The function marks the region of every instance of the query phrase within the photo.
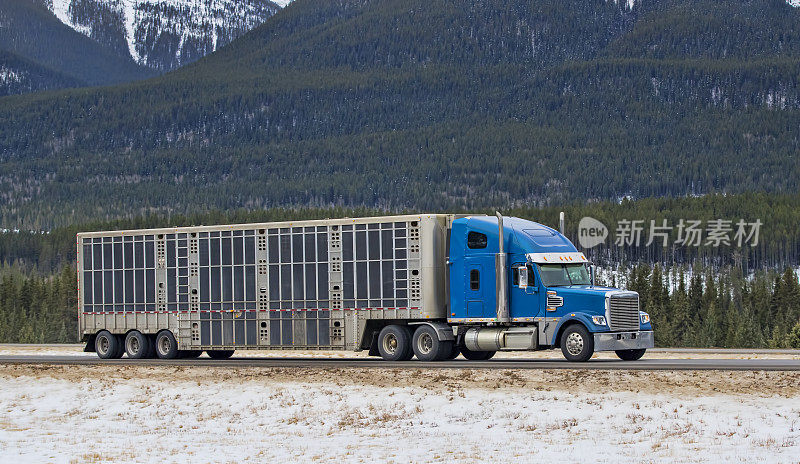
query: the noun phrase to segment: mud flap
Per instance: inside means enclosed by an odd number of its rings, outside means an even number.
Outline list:
[[[372,334],[372,341],[371,341],[369,350],[368,355],[371,356],[380,356],[379,350],[378,347],[378,338],[379,332],[375,330]]]

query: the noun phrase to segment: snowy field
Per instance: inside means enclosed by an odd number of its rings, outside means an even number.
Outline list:
[[[523,371],[388,369],[317,369],[108,366],[0,366],[0,461],[9,463],[162,462],[286,462],[622,462],[631,463],[728,462],[800,463],[800,373],[760,372]]]

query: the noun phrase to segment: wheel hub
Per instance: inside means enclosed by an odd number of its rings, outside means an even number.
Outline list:
[[[582,352],[584,345],[583,337],[579,334],[574,332],[569,334],[566,341],[566,346],[567,350],[571,355],[576,356]]]
[[[106,354],[109,350],[109,345],[110,345],[109,341],[107,337],[101,337],[99,341],[99,348],[102,354]]]
[[[433,340],[430,334],[424,333],[419,336],[418,341],[418,346],[419,352],[426,354],[431,352],[433,347]]]
[[[396,352],[398,343],[397,338],[392,334],[390,334],[385,337],[384,343],[384,347],[385,351],[392,354]]]
[[[165,354],[169,352],[171,345],[170,340],[166,337],[162,337],[161,340],[159,347],[161,354]]]
[[[138,353],[140,348],[139,344],[139,340],[135,338],[131,338],[129,342],[129,348],[132,354],[133,353]]]

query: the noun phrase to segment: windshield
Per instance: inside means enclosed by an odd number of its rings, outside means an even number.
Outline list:
[[[543,284],[548,287],[575,285],[590,285],[590,276],[585,264],[538,264],[540,276]]]

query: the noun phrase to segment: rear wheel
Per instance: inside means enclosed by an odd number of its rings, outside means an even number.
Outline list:
[[[130,331],[126,337],[124,345],[127,356],[132,359],[141,359],[150,357],[152,349],[153,349],[151,339],[138,331]]]
[[[421,325],[415,330],[412,340],[412,345],[413,351],[419,361],[437,361],[446,359],[451,354],[453,342],[449,340],[440,341],[436,332],[433,328],[427,325]]]
[[[647,349],[632,349],[630,350],[616,350],[615,352],[618,357],[623,360],[628,361],[634,361],[638,360],[643,357]]]
[[[180,352],[180,357],[183,358],[190,359],[197,358],[202,354],[202,350],[186,350]]]
[[[207,351],[207,353],[211,359],[227,359],[231,357],[234,353],[234,350],[211,350]]]
[[[378,339],[378,349],[381,356],[384,360],[393,361],[410,360],[414,353],[411,344],[411,337],[407,327],[398,325],[390,325],[383,328],[379,334]]]
[[[98,356],[102,359],[117,359],[121,357],[124,349],[118,337],[105,330],[103,330],[96,335],[95,340],[95,350]]]
[[[443,358],[446,360],[452,360],[458,357],[460,353],[460,349],[454,342],[451,347],[451,350],[447,357]]]
[[[156,353],[159,359],[174,359],[178,357],[179,352],[176,341],[172,333],[167,330],[165,330],[158,333],[156,337]]]
[[[487,360],[494,356],[495,351],[473,351],[465,347],[461,347],[461,353],[466,359],[471,360]]]
[[[594,350],[594,340],[592,336],[584,326],[576,324],[568,327],[563,333],[561,337],[561,345],[562,353],[567,360],[581,362],[589,360],[593,354]]]

